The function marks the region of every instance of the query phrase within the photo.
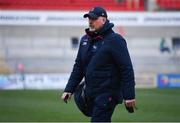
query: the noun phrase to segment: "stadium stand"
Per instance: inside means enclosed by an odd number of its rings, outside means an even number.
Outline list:
[[[76,56],[77,49],[72,49],[71,38],[75,36],[79,38],[84,32],[84,27],[75,27],[49,26],[0,26],[0,35],[3,35],[0,39],[0,44],[2,51],[0,49],[0,73],[4,73],[9,71],[9,67],[12,73],[17,73],[16,67],[19,62],[23,64],[25,68],[26,73],[68,73],[71,71],[73,63]],[[159,50],[159,46],[161,37],[169,38],[169,42],[171,43],[171,36],[179,36],[179,27],[123,27],[124,34],[127,39],[133,63],[134,63],[135,72],[140,76],[145,74],[154,76],[158,73],[167,73],[171,72],[180,73],[180,59],[179,54],[176,55],[178,60],[174,60],[173,52],[169,54],[167,53],[161,53]],[[144,0],[66,0],[62,2],[61,0],[0,0],[0,10],[22,10],[20,11],[30,10],[36,11],[37,10],[44,10],[51,11],[55,10],[62,11],[76,11],[89,10],[92,6],[99,5],[103,6],[107,9],[113,11],[145,11]],[[167,8],[174,5],[167,5],[170,4],[175,4],[173,3],[167,3],[168,0],[156,0],[158,6],[163,6],[164,3]],[[176,0],[177,1],[179,5],[180,1]]]
[[[75,10],[88,10],[94,6],[98,6],[96,5],[102,6],[108,10],[121,11],[144,11],[144,7],[143,0],[64,0],[62,3],[62,0],[0,0],[0,9],[9,10],[68,10],[66,11]]]
[[[0,44],[2,51],[1,51],[3,55],[2,58],[6,63],[11,70],[12,74],[17,72],[16,68],[18,63],[22,63],[24,65],[26,73],[59,73],[57,72],[65,73],[69,73],[71,70],[74,63],[74,60],[76,56],[77,50],[72,47],[71,37],[75,36],[80,37],[84,31],[83,27],[70,28],[72,27],[50,27],[46,26],[42,27],[38,26],[34,27],[26,26],[21,27],[21,26],[5,26],[0,28],[0,30],[3,34],[3,38],[1,38]],[[179,65],[180,67],[180,63],[178,60],[174,60],[173,53],[160,53],[159,49],[161,37],[168,34],[168,37],[175,34],[178,35],[178,27],[173,29],[174,31],[169,27],[164,30],[164,28],[155,28],[157,30],[153,32],[153,28],[147,29],[144,27],[133,28],[131,27],[125,27],[124,30],[126,31],[125,36],[127,39],[129,49],[132,59],[136,73],[142,73],[155,74],[159,72],[180,72]],[[171,39],[166,40],[170,43]],[[170,46],[172,51],[171,44]]]

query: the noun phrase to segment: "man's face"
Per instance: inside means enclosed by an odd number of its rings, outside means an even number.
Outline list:
[[[106,22],[106,18],[104,17],[98,17],[97,19],[93,19],[89,18],[89,27],[90,31],[96,31],[102,28],[105,22]]]

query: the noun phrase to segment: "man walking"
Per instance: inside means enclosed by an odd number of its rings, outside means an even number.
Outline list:
[[[135,105],[135,84],[133,67],[131,61],[128,51],[126,42],[124,38],[120,35],[114,32],[111,28],[115,25],[109,22],[107,14],[104,8],[100,7],[95,7],[88,12],[90,13],[85,14],[83,18],[88,18],[89,24],[89,28],[85,29],[86,34],[81,38],[81,40],[76,60],[70,77],[63,94],[61,98],[66,102],[72,95],[76,90],[83,78],[84,78],[83,94],[90,109],[89,112],[89,116],[91,116],[91,122],[110,122],[112,115],[117,104],[124,102],[127,109],[132,112]]]

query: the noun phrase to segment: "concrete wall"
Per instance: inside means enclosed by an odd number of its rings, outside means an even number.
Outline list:
[[[39,26],[0,26],[0,53],[1,59],[0,65],[5,66],[5,70],[8,74],[8,72],[14,73],[18,72],[17,67],[19,63],[23,64],[26,73],[68,73],[71,71],[77,51],[77,49],[72,48],[71,37],[77,37],[79,38],[83,35],[85,27],[73,27]],[[161,53],[159,49],[160,42],[162,38],[165,38],[167,42],[169,47],[171,48],[171,37],[180,35],[180,29],[177,27],[122,27],[124,36],[127,40],[128,46],[134,67],[136,73],[140,74],[145,73],[150,74],[148,73],[155,74],[161,72],[166,72],[164,73],[173,72],[180,72],[180,56],[179,52],[174,55],[173,51],[170,53]],[[119,31],[119,27],[115,27],[115,30],[121,33],[123,32]]]

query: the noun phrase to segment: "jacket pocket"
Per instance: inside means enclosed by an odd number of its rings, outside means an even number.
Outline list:
[[[110,82],[111,84],[111,78],[112,74],[108,71],[109,72],[105,71],[107,72],[101,71],[96,71],[94,72],[93,72],[91,80],[92,80],[92,85],[98,88],[103,86],[104,85],[108,84],[108,86]]]

